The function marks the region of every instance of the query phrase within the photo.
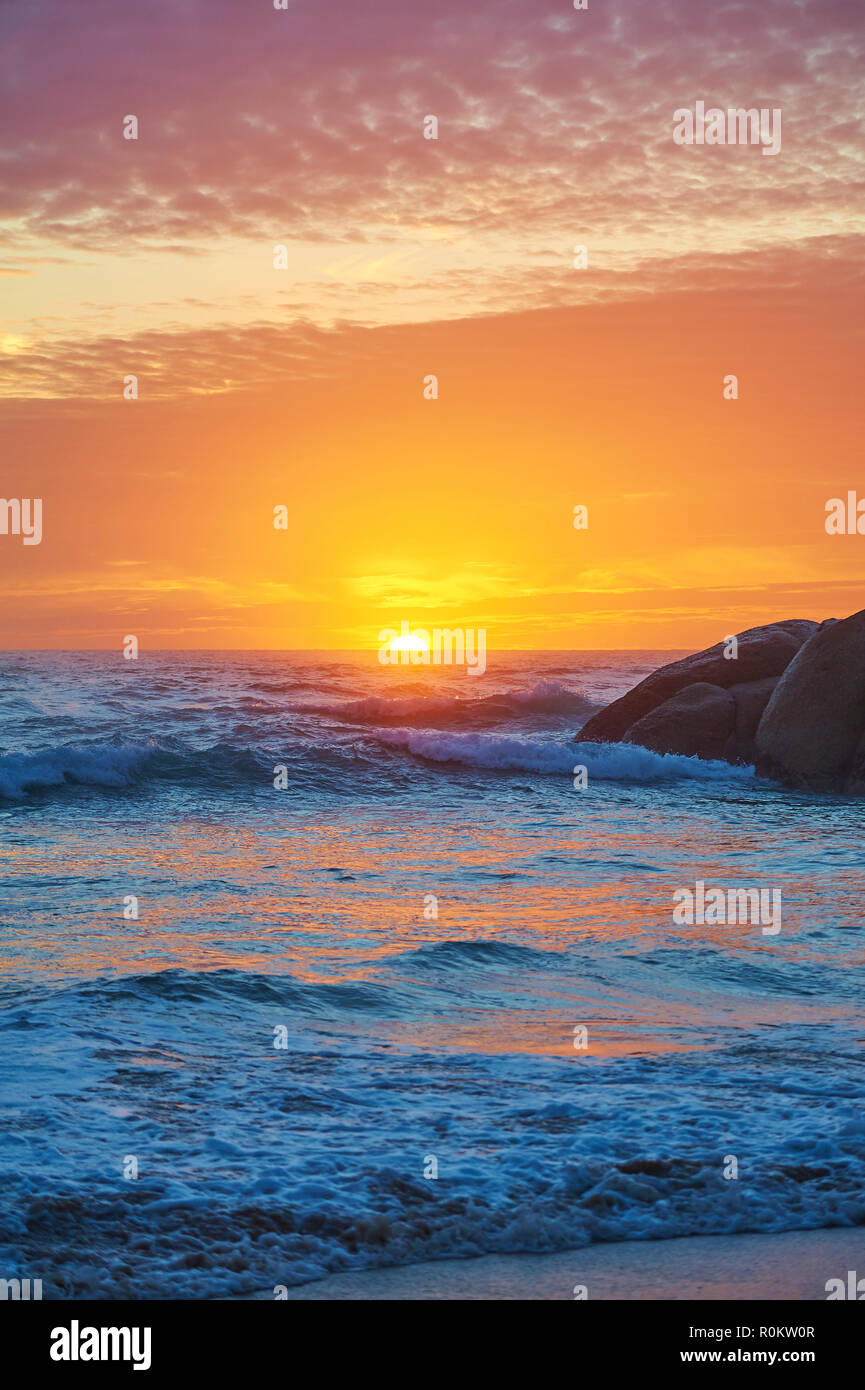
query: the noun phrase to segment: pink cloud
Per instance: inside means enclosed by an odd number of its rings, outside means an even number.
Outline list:
[[[71,246],[121,250],[154,243],[194,249],[201,239],[229,234],[274,239],[380,239],[426,219],[474,233],[501,232],[527,240],[570,239],[575,228],[596,239],[649,226],[671,231],[702,217],[707,225],[762,208],[851,217],[863,183],[862,146],[857,127],[865,28],[865,9],[851,0],[694,5],[693,0],[626,0],[575,13],[567,0],[502,0],[466,7],[463,0],[443,0],[429,8],[395,0],[363,5],[347,0],[319,4],[298,0],[284,13],[263,0],[238,5],[221,0],[155,0],[140,6],[93,0],[83,6],[46,0],[3,8],[2,209],[18,225],[17,246],[35,236]],[[763,160],[755,149],[684,151],[671,145],[672,112],[698,98],[717,104],[781,106],[784,114],[784,158]],[[432,112],[441,120],[438,142],[421,139],[421,119]],[[141,120],[139,141],[121,139],[121,119],[131,112]]]

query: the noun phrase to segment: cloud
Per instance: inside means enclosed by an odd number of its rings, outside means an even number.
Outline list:
[[[74,335],[67,323],[29,333],[0,333],[0,399],[63,399],[83,406],[92,401],[120,401],[125,375],[136,374],[142,401],[226,395],[279,388],[287,383],[351,376],[358,356],[395,367],[409,332],[424,333],[424,323],[377,326],[363,320],[337,320],[329,327],[289,314],[287,322],[265,317],[251,322],[213,321],[202,326],[176,325],[111,333],[99,331],[104,321],[95,315]],[[817,287],[826,304],[861,295],[865,278],[865,238],[826,237],[790,249],[725,255],[694,256],[655,263],[641,273],[597,273],[589,286],[564,272],[542,269],[521,276],[517,271],[473,277],[457,271],[447,278],[443,301],[456,306],[446,316],[449,320],[507,315],[638,300],[651,293],[672,302],[688,293],[702,293],[709,313],[713,294],[728,301],[746,295],[755,307],[784,292],[787,314],[802,313],[806,295]],[[410,282],[399,291],[403,305],[414,289],[420,298],[430,287]],[[649,495],[641,492],[628,495],[639,501]]]
[[[859,224],[863,164],[858,122],[865,14],[858,0],[773,0],[700,7],[691,0],[628,0],[579,12],[563,10],[563,0],[439,1],[433,6],[305,0],[285,11],[218,0],[152,0],[145,6],[41,0],[41,4],[2,7],[4,61],[9,77],[3,109],[3,207],[19,246],[41,237],[55,244],[114,251],[154,245],[194,253],[211,237],[358,242],[405,239],[434,224],[439,236],[521,238],[529,255],[538,244],[686,243],[696,220],[713,238],[758,232],[765,221],[779,237]],[[753,149],[681,149],[671,143],[672,112],[700,97],[710,104],[780,106],[784,114],[783,156],[768,160]],[[422,118],[432,112],[440,121],[438,141],[422,139]],[[139,140],[122,139],[122,119],[132,112],[140,121]]]

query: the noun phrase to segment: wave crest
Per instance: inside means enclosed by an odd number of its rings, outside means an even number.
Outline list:
[[[557,681],[544,679],[529,690],[513,690],[486,696],[461,697],[423,694],[394,698],[375,696],[317,707],[319,711],[346,722],[374,725],[410,725],[431,726],[466,725],[483,726],[530,718],[556,717],[584,721],[600,705],[581,690],[574,690]]]
[[[68,783],[118,788],[127,786],[134,782],[152,754],[152,749],[136,745],[94,745],[85,747],[63,747],[47,749],[33,754],[7,753],[0,757],[0,795],[9,799],[20,799],[29,791],[56,787]]]
[[[588,779],[646,782],[679,778],[714,781],[751,780],[754,775],[753,769],[673,754],[659,754],[632,744],[571,743],[565,746],[484,734],[447,734],[411,729],[380,730],[378,739],[389,746],[403,748],[414,755],[435,762],[458,762],[473,767],[504,771],[531,772],[569,776],[577,765],[586,766]]]

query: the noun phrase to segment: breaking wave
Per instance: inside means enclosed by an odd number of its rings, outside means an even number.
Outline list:
[[[753,780],[753,769],[670,754],[661,755],[634,745],[548,742],[493,734],[378,727],[370,731],[377,743],[438,764],[454,763],[479,769],[570,776],[578,764],[585,766],[590,780],[646,783],[677,778],[723,782]],[[0,798],[19,801],[29,793],[69,786],[126,789],[151,778],[180,784],[203,780],[267,786],[274,764],[282,758],[280,751],[219,744],[204,749],[167,749],[157,744],[62,746],[28,754],[10,752],[0,757]],[[288,759],[291,781],[342,770],[347,761],[374,770],[380,762],[371,744],[364,753],[337,746],[308,746]]]
[[[57,787],[66,784],[91,785],[112,788],[127,787],[135,781],[152,754],[152,749],[135,745],[120,746],[95,745],[87,747],[64,747],[48,749],[34,754],[7,753],[0,758],[0,796],[10,799],[19,799],[29,791]]]
[[[455,762],[478,768],[560,775],[570,775],[577,765],[585,765],[589,779],[646,782],[678,778],[714,781],[753,780],[753,769],[673,754],[659,754],[635,745],[623,744],[571,743],[566,745],[479,734],[442,734],[423,730],[396,729],[379,731],[378,738],[389,746],[404,748],[413,755],[436,762]]]

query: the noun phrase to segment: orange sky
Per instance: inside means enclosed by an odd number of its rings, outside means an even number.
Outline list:
[[[697,647],[771,618],[840,616],[864,606],[862,537],[825,534],[825,501],[865,485],[862,457],[862,135],[848,120],[860,98],[862,26],[850,8],[771,5],[733,34],[679,3],[649,26],[642,6],[624,5],[618,18],[541,4],[529,26],[516,6],[482,6],[454,37],[393,21],[386,40],[355,25],[351,6],[332,34],[314,7],[297,4],[286,49],[279,15],[261,12],[240,37],[230,8],[212,4],[206,32],[157,5],[163,30],[101,26],[68,64],[62,15],[12,19],[7,59],[25,74],[15,94],[0,336],[2,496],[43,498],[43,543],[0,535],[3,647],[115,648],[132,632],[144,647],[375,648],[382,626],[485,627],[491,648]],[[682,149],[671,142],[673,110],[704,93],[708,101],[784,109],[784,150],[773,159],[752,148]],[[807,67],[799,54],[823,14],[823,46]],[[440,140],[425,143],[419,132],[427,109],[441,112]],[[118,137],[125,111],[142,111],[139,142]],[[164,63],[168,47],[194,64],[191,78]],[[139,376],[140,399],[121,399],[125,374]],[[725,374],[739,376],[739,400],[722,399]],[[572,268],[574,243],[589,245],[589,267]],[[575,504],[589,506],[589,530],[573,530]],[[274,244],[288,246],[288,271],[273,270]],[[272,527],[275,505],[289,507],[288,531]],[[439,377],[439,400],[423,399],[427,374]],[[297,63],[294,85],[277,81],[287,62]]]

